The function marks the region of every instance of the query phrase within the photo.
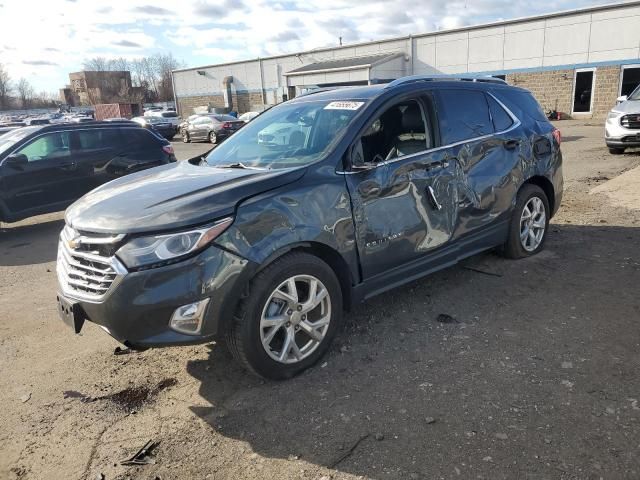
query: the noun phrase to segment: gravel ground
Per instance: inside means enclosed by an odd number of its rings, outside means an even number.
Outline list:
[[[55,307],[55,249],[62,216],[58,213],[3,227],[0,236],[0,426],[0,478],[51,479],[178,479],[447,479],[640,479],[640,301],[638,286],[640,279],[640,210],[615,204],[615,197],[589,191],[640,165],[640,152],[611,157],[602,143],[602,127],[582,122],[563,122],[566,190],[561,210],[552,223],[545,252],[523,261],[507,261],[490,252],[369,301],[347,315],[347,325],[323,363],[290,381],[278,383],[260,381],[239,369],[223,346],[215,344],[114,355],[115,342],[91,323],[76,337],[58,320]],[[154,464],[130,467],[119,464],[151,439],[160,442],[153,452]],[[186,145],[174,143],[181,160],[208,150],[209,144]]]

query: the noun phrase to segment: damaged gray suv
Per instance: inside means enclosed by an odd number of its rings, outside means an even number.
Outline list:
[[[123,344],[138,349],[224,340],[245,368],[266,378],[288,378],[320,360],[342,323],[344,311],[353,305],[495,246],[510,258],[523,258],[543,249],[550,219],[560,205],[562,190],[560,136],[529,92],[496,79],[413,76],[382,85],[320,91],[290,100],[265,112],[203,158],[172,164],[123,177],[93,190],[66,210],[66,225],[60,237],[57,268],[59,282],[58,303],[60,315],[78,333],[86,320],[98,325]],[[276,139],[267,134],[276,126],[287,135]]]

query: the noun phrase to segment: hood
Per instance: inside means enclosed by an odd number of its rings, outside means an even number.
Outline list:
[[[99,233],[137,233],[178,229],[208,222],[234,213],[237,204],[250,197],[293,182],[301,177],[307,169],[259,170],[194,166],[187,162],[179,162],[129,175],[110,182],[90,192],[68,208],[65,215],[66,222],[77,230]]]
[[[615,106],[612,110],[613,111],[629,114],[629,113],[634,114],[640,114],[640,100],[628,100]]]

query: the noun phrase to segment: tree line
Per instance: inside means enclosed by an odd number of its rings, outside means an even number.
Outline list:
[[[0,110],[40,108],[54,108],[60,103],[57,99],[57,95],[54,93],[43,91],[39,93],[35,92],[34,88],[25,78],[21,78],[15,83],[7,71],[1,63],[0,66]]]

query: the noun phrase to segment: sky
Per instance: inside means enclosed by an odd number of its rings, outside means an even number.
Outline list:
[[[83,61],[96,56],[138,58],[159,52],[172,54],[186,66],[205,65],[339,45],[339,36],[347,44],[427,32],[602,4],[607,0],[557,0],[553,2],[506,0],[476,0],[472,1],[428,0],[132,0],[0,0],[0,61],[15,82],[22,77],[30,81],[36,90],[54,92],[68,83],[68,73],[81,70]]]

